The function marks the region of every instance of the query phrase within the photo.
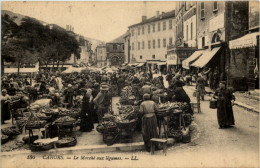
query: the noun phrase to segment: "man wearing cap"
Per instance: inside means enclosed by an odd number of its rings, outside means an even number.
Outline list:
[[[146,82],[146,84],[142,87],[140,91],[142,97],[145,93],[146,93],[150,95],[152,94],[151,82],[150,84],[150,82]]]
[[[143,97],[144,101],[141,103],[139,112],[142,114],[143,114],[142,121],[142,133],[145,146],[146,149],[149,153],[151,145],[150,140],[150,139],[159,137],[158,133],[158,129],[157,120],[155,112],[158,110],[158,106],[154,101],[150,100],[150,95],[146,93]]]
[[[110,97],[108,90],[109,92],[109,88],[108,85],[103,85],[105,84],[101,85],[100,91],[96,97],[95,98],[93,102],[94,102],[96,109],[97,107],[97,112],[99,123],[101,123],[103,119],[104,114],[107,112],[108,112],[109,107],[111,103],[111,95]]]

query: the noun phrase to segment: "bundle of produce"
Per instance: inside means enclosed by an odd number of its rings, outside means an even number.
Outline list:
[[[188,108],[188,104],[185,102],[173,102],[177,105],[175,106],[178,106],[178,109],[184,110],[182,109]]]
[[[19,129],[17,128],[19,127],[13,126],[11,127],[9,127],[1,129],[2,134],[10,137],[11,136],[19,135],[21,133]]]
[[[58,139],[58,137],[54,138],[50,139],[51,138],[43,139],[39,139],[35,141],[31,144],[30,145],[30,149],[33,151],[44,151],[49,150],[53,148],[54,148],[54,141],[55,143]]]
[[[135,103],[135,101],[133,100],[131,100],[126,97],[121,97],[119,101],[120,104],[125,105],[134,105]]]
[[[137,118],[134,113],[129,113],[131,114],[122,114],[115,116],[115,121],[118,127],[121,127],[119,128],[124,129],[135,128],[136,124]]]
[[[101,123],[96,127],[96,129],[97,131],[101,133],[105,132],[104,131],[108,132],[112,132],[117,130],[117,125],[113,122],[109,121],[105,121]]]
[[[177,138],[181,138],[182,135],[182,131],[178,129],[170,128],[168,134],[169,137]]]
[[[58,108],[54,109],[49,108],[45,107],[43,108],[42,109],[41,107],[40,112],[43,113],[47,116],[54,115],[59,113],[59,109]]]
[[[62,116],[64,117],[60,117],[54,121],[54,124],[61,124],[59,125],[71,124],[75,123],[76,120],[73,118],[69,116]]]
[[[59,108],[59,110],[58,115],[61,116],[73,116],[74,117],[79,116],[79,109],[75,108],[73,109]]]
[[[134,112],[134,110],[133,106],[129,105],[124,106],[118,107],[119,113],[120,114],[127,114],[133,112]]]
[[[127,86],[123,88],[121,92],[121,97],[126,98],[128,98],[133,95],[133,91],[131,86]]]
[[[75,146],[77,144],[77,140],[76,137],[64,137],[60,139],[61,140],[56,141],[56,147],[60,148],[64,147],[68,147]]]

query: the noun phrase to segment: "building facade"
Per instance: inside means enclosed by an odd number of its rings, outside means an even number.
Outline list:
[[[229,43],[230,54],[228,80],[229,84],[236,90],[250,90],[259,89],[259,34],[260,36],[259,29],[259,2],[255,1],[249,1],[249,7],[247,12],[248,14],[248,20],[244,22],[248,23],[248,30],[236,35],[237,39],[231,40]],[[234,20],[240,21],[241,19],[240,17],[236,18],[235,16]]]
[[[106,45],[99,45],[98,47],[97,45],[96,52],[96,66],[100,68],[101,67],[107,66],[107,59],[106,55],[107,57],[106,49]]]
[[[160,65],[166,65],[167,53],[167,46],[172,44],[175,40],[175,34],[174,36],[175,28],[175,10],[172,11],[159,13],[161,12],[157,11],[155,16],[151,18],[147,18],[146,16],[142,16],[142,21],[137,24],[129,26],[130,36],[130,44],[131,48],[130,52],[131,62],[144,63],[146,62],[147,64],[152,70],[156,68]]]
[[[182,64],[183,60],[184,60],[193,54],[193,53],[197,48],[197,12],[196,10],[197,6],[197,2],[181,1],[177,2],[177,3],[175,11],[176,11],[176,29],[175,35],[176,33],[176,38],[175,42],[167,47],[167,66],[170,71],[182,68]]]
[[[106,43],[107,61],[107,66],[111,67],[112,66],[121,66],[125,61],[125,52],[124,41],[124,37],[128,34],[126,33],[108,43]]]
[[[124,37],[124,45],[125,49],[124,47],[125,60],[124,63],[130,63],[131,61],[130,53],[131,49],[130,42],[130,33],[128,30],[127,33]]]

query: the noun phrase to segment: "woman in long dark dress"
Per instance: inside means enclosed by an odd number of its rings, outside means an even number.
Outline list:
[[[235,123],[232,106],[233,105],[233,101],[235,101],[235,98],[231,90],[226,88],[226,83],[223,81],[221,81],[219,85],[219,87],[216,91],[214,95],[214,98],[217,98],[217,117],[220,130],[221,129],[227,127],[229,127],[235,125]]]
[[[7,93],[6,89],[4,89],[2,90],[1,99],[1,125],[2,123],[3,125],[5,120],[9,120],[11,118],[10,109],[11,111],[10,107],[10,103],[9,105],[11,98]]]
[[[88,132],[92,131],[93,128],[94,130],[94,124],[93,105],[93,100],[92,91],[91,89],[87,89],[87,93],[83,96],[82,104],[81,117],[80,130],[84,132]]]

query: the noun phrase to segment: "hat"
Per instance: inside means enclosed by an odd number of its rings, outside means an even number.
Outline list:
[[[70,85],[69,83],[68,87],[72,87],[71,83]]]
[[[6,89],[2,89],[2,93],[3,92],[7,93],[7,90]]]
[[[146,93],[143,95],[143,99],[145,100],[149,100],[150,98],[150,94]]]
[[[151,83],[150,82],[146,82],[147,85],[151,85]]]
[[[200,77],[202,77],[202,74],[200,73],[197,75]]]

